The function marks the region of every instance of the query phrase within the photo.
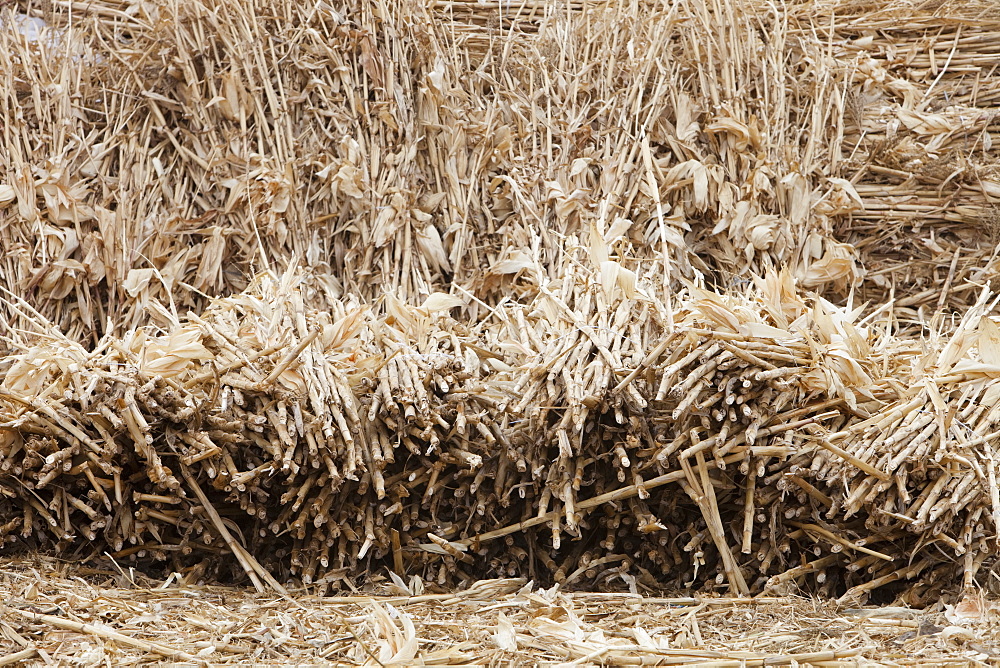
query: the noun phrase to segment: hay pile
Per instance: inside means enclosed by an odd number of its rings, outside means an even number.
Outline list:
[[[858,598],[902,580],[911,603],[974,578],[994,559],[1000,503],[993,450],[1000,433],[1000,336],[990,275],[995,262],[992,104],[1000,85],[989,64],[1000,22],[976,7],[871,11],[861,5],[809,2],[779,10],[742,1],[647,4],[346,3],[274,3],[68,3],[38,13],[49,28],[32,35],[14,8],[0,14],[0,95],[5,151],[0,154],[0,216],[5,242],[0,413],[0,534],[7,543],[84,558],[106,553],[208,578],[244,573],[260,589],[294,577],[322,588],[385,568],[450,586],[500,574],[589,587],[725,586],[740,594],[801,588]]]

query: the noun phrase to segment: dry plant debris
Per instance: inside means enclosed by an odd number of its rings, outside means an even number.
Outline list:
[[[380,585],[346,596],[318,597],[305,590],[288,599],[260,595],[248,589],[179,585],[176,578],[156,582],[131,570],[105,571],[35,558],[30,561],[3,561],[0,589],[5,602],[0,611],[0,632],[6,652],[0,656],[0,666],[22,661],[27,665],[130,665],[165,659],[192,665],[283,665],[320,662],[341,665],[674,665],[726,667],[798,665],[807,666],[896,666],[987,665],[1000,658],[1000,609],[974,594],[953,605],[938,605],[924,610],[896,607],[849,607],[802,597],[645,597],[631,594],[567,593],[556,587],[544,589],[522,579],[488,580],[448,593],[425,591],[419,578]]]
[[[0,537],[6,547],[178,573],[185,584],[244,577],[260,592],[307,586],[318,595],[385,574],[461,589],[487,577],[520,577],[563,588],[652,593],[677,588],[774,596],[806,591],[860,603],[873,596],[917,606],[993,584],[1000,505],[995,446],[1000,438],[1000,327],[996,319],[997,175],[994,145],[999,17],[989,4],[814,2],[767,4],[738,0],[676,2],[318,2],[68,2],[0,6],[0,277]],[[585,640],[571,660],[599,660]]]

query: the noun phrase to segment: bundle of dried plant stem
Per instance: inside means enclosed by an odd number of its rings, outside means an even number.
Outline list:
[[[992,553],[992,522],[1000,508],[989,445],[998,430],[993,371],[1000,359],[1000,327],[973,310],[927,371],[926,354],[893,337],[883,321],[856,322],[856,312],[798,294],[788,273],[768,275],[748,295],[727,297],[692,286],[669,308],[629,280],[604,281],[614,260],[593,261],[604,241],[569,253],[577,261],[561,285],[541,286],[536,306],[506,305],[469,330],[446,314],[459,300],[439,293],[413,308],[387,294],[382,314],[340,301],[329,310],[310,309],[310,280],[289,272],[281,281],[262,275],[247,293],[219,300],[160,336],[108,337],[94,352],[64,339],[57,355],[50,340],[15,355],[2,385],[4,527],[8,539],[71,554],[83,540],[103,546],[114,559],[155,559],[180,572],[208,564],[241,570],[261,589],[272,575],[315,582],[384,567],[451,586],[487,573],[521,574],[578,586],[726,584],[740,594],[814,584],[827,593],[861,594],[898,579],[920,579],[913,592],[941,589],[963,573],[969,583]]]
[[[805,587],[854,598],[884,586],[916,601],[957,583],[968,585],[994,560],[1000,504],[993,446],[1000,437],[1000,330],[993,320],[995,247],[992,105],[1000,86],[991,64],[1000,24],[986,5],[876,11],[847,3],[806,3],[780,9],[737,0],[682,3],[323,3],[306,7],[280,0],[249,4],[64,2],[42,12],[24,3],[0,11],[0,215],[5,243],[0,411],[0,538],[60,554],[159,562],[190,575],[244,574],[260,590],[294,577],[325,589],[344,577],[383,568],[453,586],[489,575],[527,576],[574,586],[624,587],[719,586],[743,594]],[[17,27],[37,13],[49,27],[34,37]]]

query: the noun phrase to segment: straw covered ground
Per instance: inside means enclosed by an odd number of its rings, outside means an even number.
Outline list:
[[[1000,14],[992,3],[720,0],[593,2],[207,0],[176,2],[3,2],[0,14],[0,533],[5,550],[127,568],[188,583],[241,582],[281,595],[304,586],[317,595],[390,580],[462,589],[485,578],[526,578],[539,587],[655,595],[683,589],[738,597],[797,593],[922,607],[993,588],[1000,515],[1000,325],[996,319],[1000,183],[993,135],[998,129]]]
[[[289,600],[220,586],[191,586],[177,580],[154,581],[135,571],[76,567],[36,557],[26,561],[4,560],[0,591],[11,606],[0,622],[0,633],[11,648],[0,664],[29,661],[36,665],[131,665],[159,660],[189,665],[605,665],[680,665],[725,668],[764,666],[950,666],[995,665],[998,656],[998,605],[972,593],[955,604],[940,604],[921,610],[903,607],[839,607],[828,601],[791,596],[746,598],[713,596],[642,597],[629,594],[572,592],[540,588],[520,579],[485,580],[454,592],[422,591],[417,580],[404,586],[381,582],[368,593],[318,597],[303,589]]]

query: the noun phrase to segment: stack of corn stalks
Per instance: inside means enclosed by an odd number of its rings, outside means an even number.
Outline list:
[[[450,585],[501,572],[580,586],[719,585],[742,593],[805,586],[853,597],[904,580],[914,601],[963,575],[967,586],[993,558],[1000,508],[995,468],[1000,340],[989,277],[996,260],[992,200],[1000,192],[990,131],[1000,79],[989,66],[998,25],[978,8],[888,9],[876,16],[848,3],[805,3],[780,10],[739,0],[680,3],[374,3],[119,3],[56,4],[44,14],[23,2],[0,10],[0,219],[4,241],[0,403],[0,538],[65,555],[94,554],[247,575],[260,589],[290,575],[322,587],[381,566]]]
[[[798,293],[788,273],[767,275],[748,296],[724,296],[692,285],[669,306],[650,294],[652,285],[605,255],[598,250],[569,252],[579,262],[558,284],[540,284],[533,304],[497,307],[478,329],[464,328],[444,313],[462,301],[440,293],[411,308],[387,293],[379,314],[339,300],[323,310],[310,309],[311,282],[302,277],[260,278],[246,294],[217,301],[200,316],[188,315],[160,336],[107,337],[91,352],[65,339],[36,346],[11,358],[0,393],[3,408],[2,523],[6,540],[73,554],[84,543],[117,559],[152,557],[179,571],[228,561],[204,557],[228,553],[260,587],[274,574],[322,584],[381,567],[451,585],[488,573],[525,573],[570,585],[630,586],[725,585],[741,593],[816,585],[828,593],[863,593],[889,582],[921,576],[919,591],[936,591],[963,571],[970,581],[993,552],[994,519],[1000,507],[991,447],[998,437],[995,376],[1000,368],[1000,328],[986,316],[986,299],[934,358],[889,335],[887,322]],[[543,277],[537,265],[519,278],[526,283]]]

